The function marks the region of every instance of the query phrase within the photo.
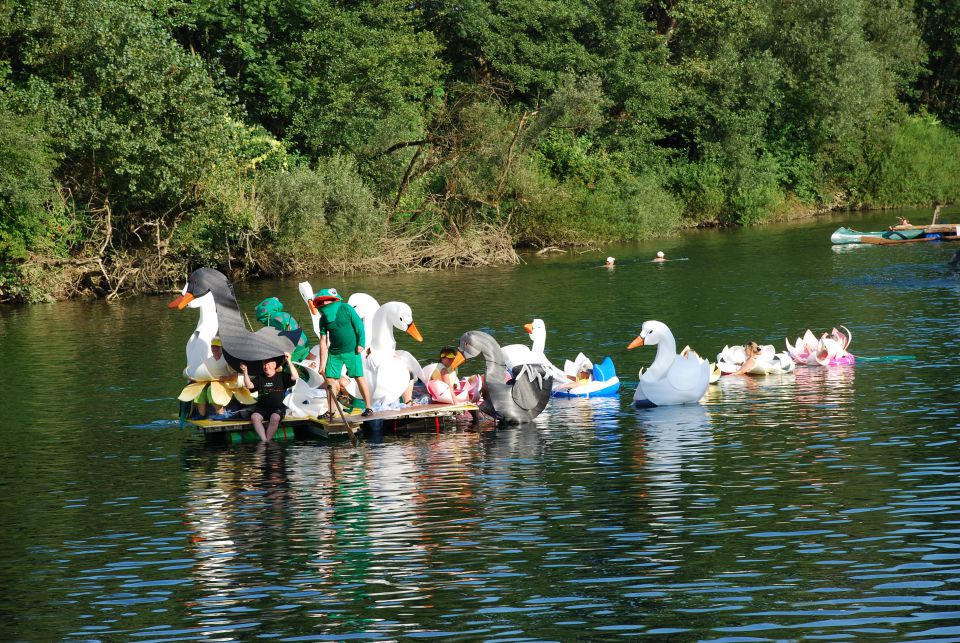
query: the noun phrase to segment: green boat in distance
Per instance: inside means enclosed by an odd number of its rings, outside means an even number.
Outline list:
[[[925,237],[925,231],[921,228],[900,230],[891,230],[872,232],[863,232],[840,226],[831,236],[831,243],[836,244],[868,244],[887,245],[923,241],[929,241],[936,240],[935,236]]]

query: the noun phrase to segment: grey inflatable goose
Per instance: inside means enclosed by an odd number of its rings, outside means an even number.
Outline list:
[[[540,365],[526,364],[515,368],[511,382],[506,382],[507,371],[501,348],[493,337],[483,331],[469,331],[461,336],[458,352],[451,365],[454,370],[466,360],[482,354],[485,361],[485,395],[480,407],[483,412],[500,421],[510,424],[518,424],[532,421],[543,411],[551,397],[553,380]]]
[[[167,307],[182,309],[193,299],[212,293],[216,308],[223,353],[229,365],[239,373],[241,363],[246,363],[251,374],[262,372],[262,360],[278,359],[278,366],[282,366],[283,354],[294,350],[295,342],[283,332],[268,326],[253,332],[247,329],[237,303],[232,285],[223,274],[214,269],[200,268],[191,273],[182,295],[170,303]]]

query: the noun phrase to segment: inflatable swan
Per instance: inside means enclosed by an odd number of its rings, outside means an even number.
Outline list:
[[[795,365],[790,355],[786,352],[776,353],[773,345],[763,345],[755,356],[755,365],[747,373],[753,375],[784,374],[794,371]],[[740,370],[747,358],[746,352],[743,346],[739,345],[725,346],[717,356],[717,366],[723,375],[734,373]]]
[[[191,273],[182,295],[170,303],[168,307],[182,309],[188,306],[191,301],[210,293],[214,300],[221,341],[224,355],[228,363],[234,370],[239,371],[241,363],[246,363],[251,367],[251,371],[258,371],[263,360],[273,358],[280,358],[286,353],[292,353],[296,343],[290,338],[290,331],[281,331],[269,326],[264,327],[255,332],[248,331],[245,326],[231,285],[225,276],[217,270],[206,268],[200,268]]]
[[[615,372],[615,368],[611,358],[607,355],[600,364],[595,365],[580,352],[575,362],[566,361],[564,370],[566,377],[566,382],[558,384],[555,380],[553,395],[557,397],[599,397],[616,395],[619,389],[620,382]],[[591,375],[585,382],[577,379],[580,374],[588,371]]]
[[[543,411],[551,397],[553,378],[539,365],[528,364],[517,367],[510,383],[506,382],[507,374],[502,351],[492,336],[481,331],[469,331],[461,336],[458,352],[450,367],[455,369],[466,360],[482,354],[485,361],[485,396],[479,408],[488,415],[506,423],[518,424],[531,421]]]
[[[711,379],[711,368],[708,362],[702,359],[692,350],[677,355],[675,339],[668,327],[660,321],[651,320],[644,322],[640,335],[628,345],[628,349],[648,345],[657,345],[657,352],[653,364],[646,370],[640,369],[639,380],[633,403],[638,407],[663,406],[699,402],[705,393]]]
[[[412,310],[408,304],[394,301],[385,303],[374,313],[371,325],[372,334],[368,341],[369,350],[365,360],[365,372],[369,384],[372,404],[376,408],[397,402],[411,383],[411,378],[420,378],[422,372],[416,359],[408,351],[397,351],[394,329],[402,330],[419,342],[423,339],[414,322]],[[412,368],[417,372],[411,373]]]
[[[537,318],[530,323],[524,325],[524,330],[531,336],[531,346],[520,344],[514,344],[501,347],[507,370],[511,370],[515,367],[525,364],[535,364],[543,366],[554,379],[556,384],[566,380],[564,372],[553,365],[545,355],[546,328],[542,319]]]
[[[852,340],[852,333],[845,326],[840,326],[846,334],[834,327],[830,333],[823,333],[819,339],[809,329],[791,345],[790,339],[785,340],[788,353],[796,364],[831,366],[846,365],[855,363],[855,357],[846,350]]]
[[[187,365],[183,374],[194,381],[181,392],[179,399],[186,401],[193,400],[209,383],[213,401],[220,406],[229,402],[231,395],[247,405],[256,402],[241,385],[214,381],[232,372],[213,360],[210,346],[214,335],[219,333],[225,361],[234,372],[239,371],[241,362],[247,363],[253,373],[259,371],[262,360],[281,357],[295,348],[291,337],[271,327],[264,327],[254,333],[246,329],[231,285],[223,274],[214,269],[200,268],[191,273],[181,294],[168,304],[169,308],[183,309],[188,307],[201,310],[198,325],[187,344]]]
[[[218,321],[213,294],[209,292],[203,296],[192,298],[187,302],[186,307],[199,310],[199,318],[197,326],[186,345],[187,364],[182,374],[191,381],[181,392],[177,399],[188,403],[196,398],[209,385],[212,402],[219,406],[226,406],[234,396],[243,404],[252,404],[256,401],[245,388],[241,386],[238,374],[230,368],[225,360],[217,360],[213,358],[211,346],[218,329]],[[171,302],[170,307],[178,307],[183,294]],[[227,380],[227,376],[233,376],[233,380]]]

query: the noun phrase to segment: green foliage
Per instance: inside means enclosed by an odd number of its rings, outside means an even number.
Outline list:
[[[671,233],[681,226],[758,224],[791,207],[916,204],[956,199],[958,128],[960,8],[931,0],[650,0],[524,0],[497,1],[295,0],[290,2],[206,0],[16,0],[0,4],[0,300],[41,298],[60,283],[90,283],[99,294],[153,287],[195,265],[211,265],[241,274],[294,272],[376,252],[378,237],[468,235],[477,230],[506,230],[520,245],[573,244]]]
[[[935,119],[925,113],[905,118],[902,122],[889,129],[882,144],[877,147],[870,159],[871,169],[870,176],[865,179],[865,198],[875,206],[914,205],[954,202],[960,197],[960,184],[956,181],[960,173],[960,135],[947,129]]]
[[[379,231],[384,229],[384,217],[369,189],[358,174],[355,161],[346,157],[334,156],[321,162],[316,170],[300,167],[288,172],[276,173],[263,177],[258,192],[259,207],[264,217],[264,227],[271,232],[269,240],[275,247],[275,254],[279,261],[304,267],[333,258],[344,259],[369,255],[374,250]]]
[[[954,1],[930,0],[914,0],[915,10],[928,58],[910,102],[915,107],[923,106],[954,130],[960,130],[960,3]]]
[[[0,92],[0,300],[15,299],[38,301],[43,299],[44,293],[25,278],[24,265],[34,255],[41,257],[63,257],[69,239],[75,233],[68,219],[53,176],[57,160],[38,118],[14,113]]]

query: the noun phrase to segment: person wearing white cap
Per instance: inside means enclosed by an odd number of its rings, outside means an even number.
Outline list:
[[[606,264],[604,264],[608,267],[614,267],[615,263],[615,258],[609,255],[606,259]]]
[[[657,251],[655,259],[652,260],[655,262],[663,262],[668,261],[665,257],[665,255],[663,251]]]

